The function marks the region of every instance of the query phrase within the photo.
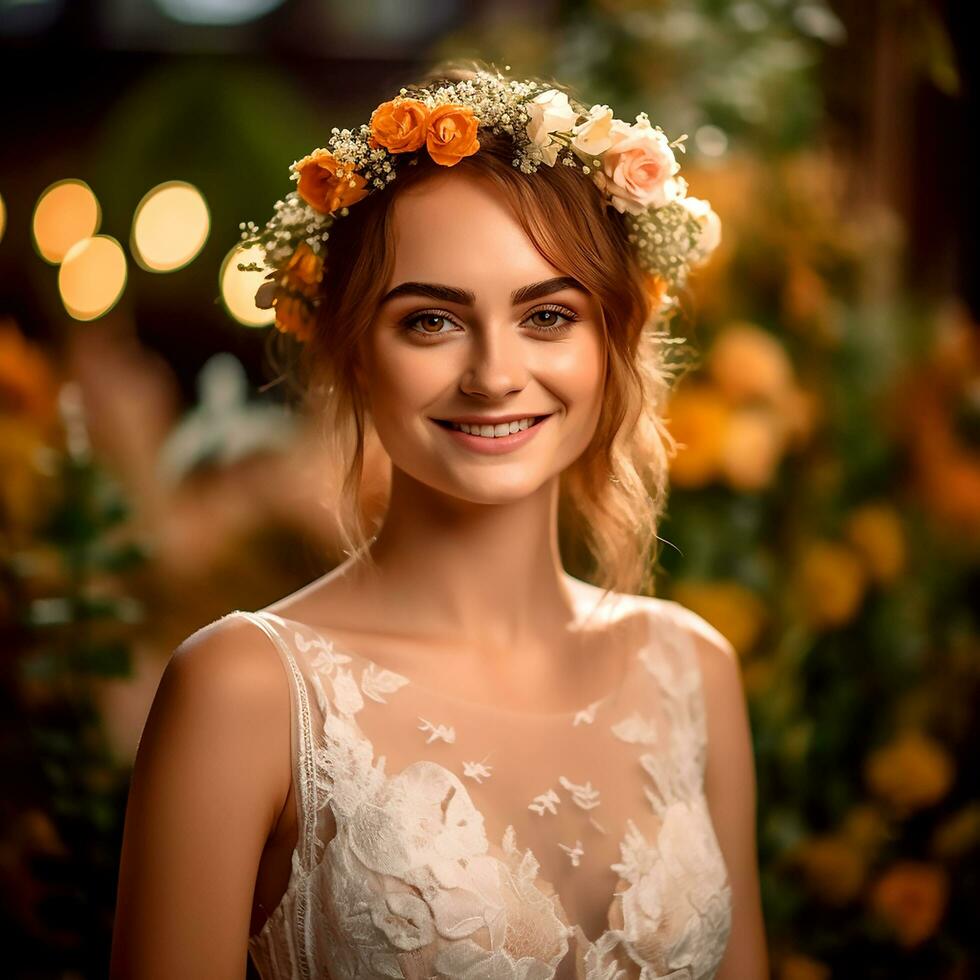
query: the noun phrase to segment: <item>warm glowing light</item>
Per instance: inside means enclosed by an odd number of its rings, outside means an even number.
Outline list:
[[[197,256],[207,239],[210,229],[210,214],[202,195],[194,186],[182,181],[169,181],[154,188],[145,195],[136,209],[131,236],[131,251],[137,263],[147,271],[164,272],[173,271],[187,265]]]
[[[96,234],[101,220],[101,208],[91,188],[83,181],[75,179],[66,179],[50,185],[41,195],[35,208],[32,223],[32,232],[35,246],[42,258],[53,264],[61,262],[71,247],[77,242]]]
[[[254,299],[256,291],[265,280],[268,270],[256,272],[244,272],[237,269],[237,264],[255,262],[261,265],[264,261],[262,251],[257,245],[247,249],[236,245],[224,259],[219,275],[220,292],[226,308],[231,316],[245,326],[266,326],[274,321],[275,309],[261,309],[255,306]]]
[[[127,277],[126,258],[120,243],[108,235],[98,235],[76,242],[64,257],[58,275],[58,285],[62,300],[69,314],[77,320],[93,320],[105,314],[116,304],[124,289]]]
[[[6,209],[3,197],[0,194],[0,240],[2,240],[5,231],[6,219]]]
[[[168,15],[174,19],[185,23],[207,25],[228,25],[245,23],[256,19],[268,13],[280,5],[284,0],[156,0],[157,5]]]

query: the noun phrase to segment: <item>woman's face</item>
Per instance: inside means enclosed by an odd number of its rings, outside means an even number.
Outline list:
[[[585,450],[596,428],[602,401],[605,362],[598,299],[543,258],[507,209],[484,184],[467,175],[447,174],[426,181],[399,196],[394,206],[395,268],[369,333],[362,339],[359,379],[364,388],[375,427],[393,465],[419,481],[445,493],[479,503],[504,502],[526,496],[566,468]],[[472,422],[470,434],[453,429],[450,422]],[[506,422],[509,436],[473,433],[500,432]]]

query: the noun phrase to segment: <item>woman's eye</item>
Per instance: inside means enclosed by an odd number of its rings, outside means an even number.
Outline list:
[[[451,323],[448,317],[444,315],[436,313],[421,313],[413,316],[405,320],[404,325],[412,332],[428,335],[440,335],[448,331],[443,331],[438,329],[439,323]],[[416,330],[414,325],[422,323],[422,328]],[[433,325],[434,320],[436,329],[430,329]]]
[[[566,332],[570,327],[570,323],[578,319],[577,315],[572,311],[562,308],[553,308],[549,307],[532,312],[528,319],[535,317],[542,316],[549,318],[544,323],[540,322],[535,324],[536,328],[545,332]],[[564,323],[558,322],[557,318],[564,319]]]

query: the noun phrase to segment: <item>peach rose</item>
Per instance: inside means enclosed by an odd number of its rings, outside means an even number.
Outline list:
[[[477,136],[478,122],[471,109],[465,106],[451,103],[437,107],[430,113],[426,138],[426,144],[430,157],[437,163],[444,166],[454,166],[463,158],[477,152],[480,146]]]
[[[370,119],[371,135],[368,142],[373,148],[383,147],[391,153],[402,153],[416,151],[425,144],[430,111],[423,101],[409,98],[397,98],[381,104],[373,112]]]
[[[612,205],[619,211],[638,214],[650,207],[660,207],[678,198],[681,192],[681,185],[673,176],[681,169],[664,134],[650,125],[642,113],[631,127],[619,120],[613,120],[609,134],[611,144],[601,157],[601,169],[595,173],[596,183],[610,196]]]
[[[291,168],[299,173],[298,194],[314,209],[327,214],[361,200],[368,195],[365,178],[353,171],[349,164],[340,163],[329,151],[320,149],[305,157]]]

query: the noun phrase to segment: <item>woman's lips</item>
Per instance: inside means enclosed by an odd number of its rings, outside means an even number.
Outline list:
[[[432,420],[438,427],[461,446],[474,451],[490,455],[503,454],[514,450],[528,443],[538,431],[552,416],[547,415],[525,429],[499,437],[486,437],[469,434],[453,428],[448,423],[437,420]]]

